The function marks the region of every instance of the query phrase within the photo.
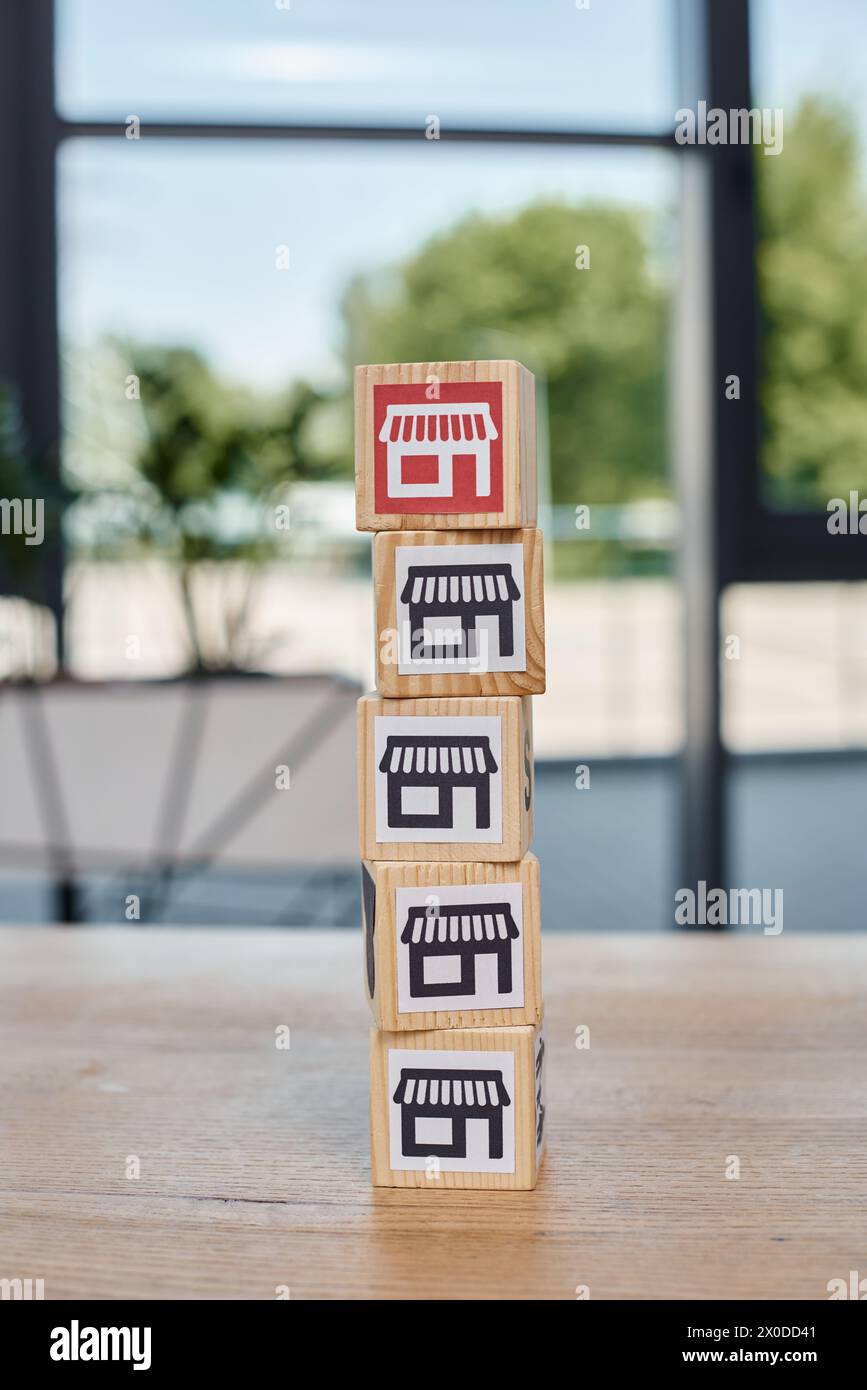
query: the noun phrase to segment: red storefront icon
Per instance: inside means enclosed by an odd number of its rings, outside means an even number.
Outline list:
[[[467,513],[498,513],[503,509],[502,382],[452,382],[439,384],[435,392],[430,385],[374,385],[374,427],[375,511],[382,514]]]

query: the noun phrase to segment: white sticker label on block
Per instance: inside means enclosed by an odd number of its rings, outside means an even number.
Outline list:
[[[460,674],[526,670],[524,559],[522,544],[493,544],[489,545],[397,546],[394,553],[399,674]]]
[[[418,1050],[393,1048],[388,1051],[389,1124],[390,1164],[394,1170],[431,1170],[432,1160],[441,1171],[514,1173],[515,1169],[515,1065],[513,1052]]]
[[[398,888],[395,893],[398,1012],[404,1014],[441,1010],[519,1008],[524,1004],[523,892],[521,882],[505,884]]]
[[[374,757],[376,836],[377,842],[472,843],[502,843],[502,720],[497,715],[433,718],[418,716],[376,716],[374,722]]]

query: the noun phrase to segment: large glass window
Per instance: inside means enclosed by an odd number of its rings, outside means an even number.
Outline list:
[[[192,662],[288,674],[329,671],[372,685],[369,538],[354,533],[351,369],[356,362],[516,356],[537,375],[550,691],[536,703],[538,851],[553,864],[544,889],[552,926],[664,927],[673,843],[674,754],[682,742],[679,605],[672,564],[678,526],[666,442],[667,365],[677,264],[677,155],[656,147],[466,142],[424,138],[457,126],[663,135],[673,127],[675,51],[671,0],[628,0],[590,8],[554,3],[468,7],[449,0],[434,11],[401,4],[260,6],[155,4],[139,12],[68,0],[58,6],[58,107],[67,120],[117,122],[117,138],[70,133],[59,154],[65,474],[80,494],[70,513],[69,657],[73,672],[88,678],[170,676]],[[148,138],[149,120],[418,127],[418,141]],[[294,520],[286,542],[264,556],[256,545],[256,508],[273,485],[284,489]],[[618,825],[628,804],[634,873],[627,898],[617,867]],[[593,796],[579,790],[578,759],[593,761]],[[350,765],[336,779],[334,795],[352,802]],[[139,116],[141,139],[125,140],[121,123]],[[128,659],[129,634],[140,634],[135,663]],[[558,852],[567,826],[572,850]]]
[[[818,8],[803,0],[755,0],[751,7],[752,105],[783,111],[783,139],[780,154],[755,153],[760,348],[758,510],[751,518],[753,543],[768,581],[777,577],[766,556],[776,554],[785,577],[857,575],[855,548],[862,547],[859,504],[867,499],[867,112],[862,76],[867,54],[867,10],[855,0],[834,0]],[[864,748],[867,680],[863,583],[770,583],[734,585],[725,596],[722,611],[722,731],[727,747],[738,753]]]
[[[808,0],[754,0],[752,33],[754,104],[784,111],[783,151],[779,156],[756,155],[759,232],[757,267],[761,314],[763,371],[760,396],[762,435],[760,484],[764,503],[776,509],[826,512],[831,498],[849,499],[850,489],[867,498],[867,164],[865,158],[867,103],[863,78],[867,57],[867,8],[857,0],[837,0],[817,7]]]
[[[733,585],[722,598],[722,735],[731,754],[728,793],[731,882],[770,882],[786,891],[785,931],[863,928],[859,898],[859,831],[864,801],[864,749],[867,744],[867,585],[840,579],[863,580],[863,537],[858,535],[858,502],[867,496],[867,170],[864,157],[867,114],[863,77],[867,51],[867,9],[856,0],[834,0],[817,7],[806,0],[753,0],[751,7],[752,105],[783,111],[783,150],[774,157],[757,150],[754,162],[757,221],[756,273],[760,327],[759,440],[756,509],[745,521],[751,529],[751,571],[772,582]],[[832,530],[835,511],[845,526]]]
[[[675,158],[658,150],[243,141],[128,141],[120,138],[66,141],[60,157],[61,307],[68,473],[85,491],[69,526],[77,575],[69,621],[72,669],[90,677],[168,674],[184,669],[186,634],[179,589],[154,575],[154,562],[177,559],[173,536],[145,494],[125,533],[113,494],[138,485],[154,430],[195,465],[200,439],[186,446],[152,405],[152,390],[127,389],[127,380],[175,372],[175,390],[209,394],[211,414],[272,421],[276,437],[298,401],[307,403],[291,450],[281,452],[278,470],[291,482],[297,526],[277,562],[261,571],[245,615],[245,663],[275,671],[329,669],[372,683],[369,580],[360,570],[369,541],[353,532],[351,368],[356,361],[501,356],[525,360],[537,374],[544,425],[540,455],[550,552],[547,591],[549,687],[537,725],[540,755],[672,753],[681,740],[678,608],[671,566],[676,528],[665,441],[666,357],[675,260],[673,227],[677,194]],[[93,578],[95,561],[147,555],[147,567],[127,565],[109,590]],[[142,630],[153,636],[135,666],[126,657],[125,634]],[[357,614],[350,639],[334,640],[348,612]],[[83,606],[100,605],[100,620],[86,619]],[[234,525],[247,516],[234,495]],[[314,594],[318,623],[307,620]]]

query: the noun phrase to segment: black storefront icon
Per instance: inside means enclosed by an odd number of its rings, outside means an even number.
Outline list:
[[[479,654],[478,620],[486,615],[497,618],[499,657],[504,658],[514,656],[514,628],[513,605],[521,596],[511,565],[507,563],[480,563],[475,564],[410,565],[400,600],[408,607],[412,660],[433,662],[477,659]],[[431,641],[425,622],[442,619],[441,640]],[[450,631],[445,625],[448,619],[452,625]]]
[[[519,932],[508,903],[495,901],[481,904],[441,904],[434,910],[426,906],[411,907],[400,940],[408,947],[410,995],[415,999],[455,995],[474,995],[476,991],[476,960],[479,955],[495,953],[497,960],[497,990],[502,996],[512,992],[512,942],[518,938]],[[455,982],[426,982],[425,977],[425,962],[443,956],[460,958],[460,980]]]
[[[389,828],[434,829],[450,830],[454,828],[454,789],[469,788],[475,792],[475,829],[482,830],[490,829],[490,777],[499,769],[490,748],[490,737],[481,735],[389,735],[378,770],[387,775],[387,812]],[[403,811],[403,791],[410,788],[435,788],[437,792],[436,810],[409,812]]]
[[[403,1068],[392,1100],[401,1106],[401,1152],[404,1157],[428,1157],[467,1158],[467,1120],[486,1121],[488,1126],[488,1158],[494,1160],[503,1158],[503,1108],[511,1104],[500,1070],[434,1069]],[[432,1142],[416,1136],[418,1119],[446,1120],[450,1126],[450,1139],[446,1142]]]

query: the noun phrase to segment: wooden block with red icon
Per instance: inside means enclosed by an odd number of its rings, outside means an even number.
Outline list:
[[[427,861],[513,863],[521,859],[529,848],[533,829],[533,767],[531,698],[514,696],[418,698],[397,701],[370,694],[358,701],[358,776],[361,860]]]
[[[531,694],[545,690],[545,655],[542,535],[535,527],[509,531],[403,531],[378,534],[374,539],[373,562],[375,593],[376,689],[385,696]]]
[[[359,531],[516,529],[535,526],[537,507],[535,417],[535,386],[532,374],[518,362],[485,360],[358,366],[355,377],[356,500]]]

